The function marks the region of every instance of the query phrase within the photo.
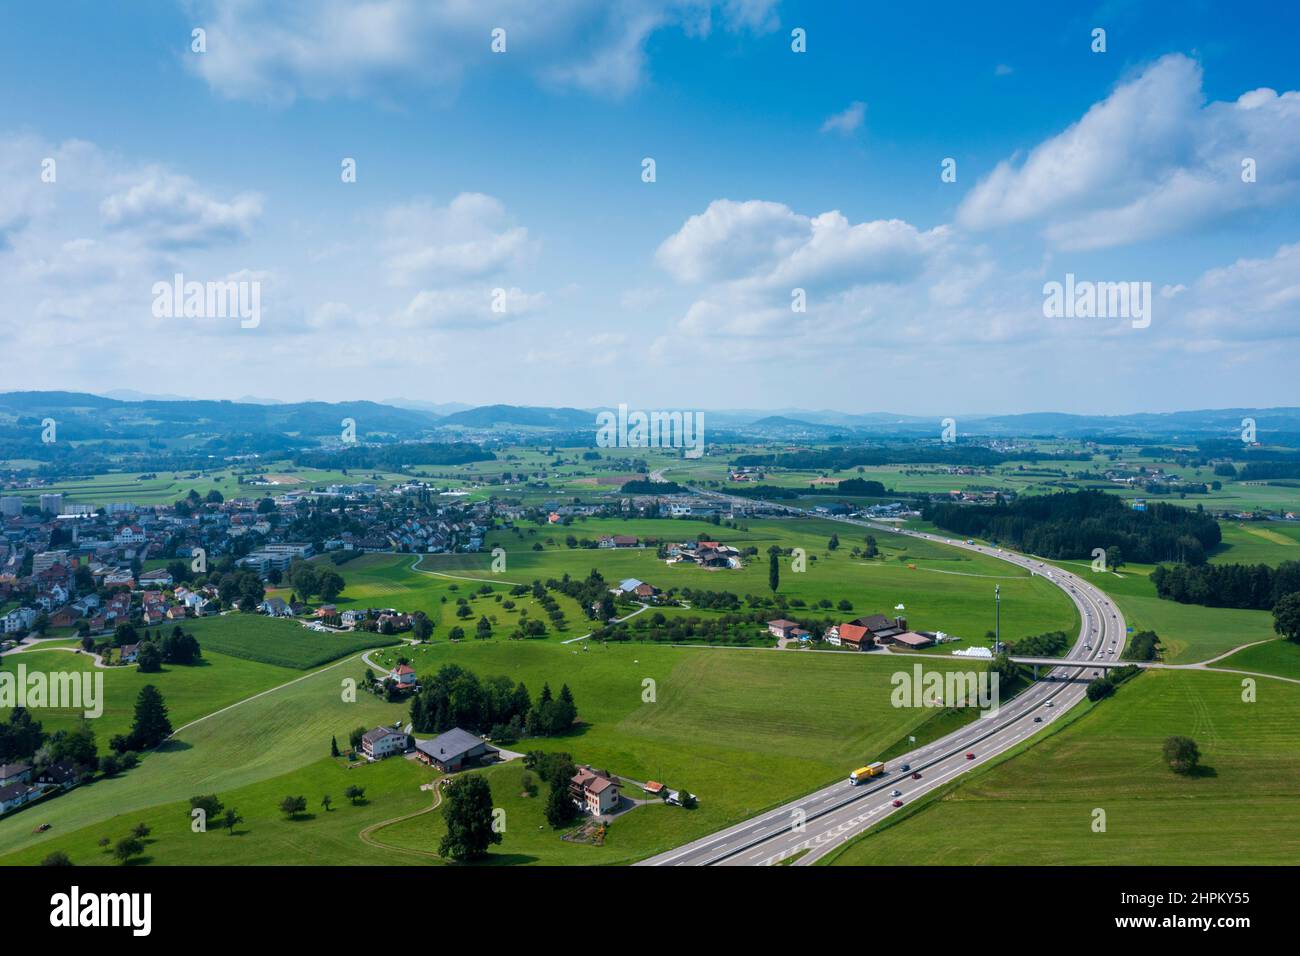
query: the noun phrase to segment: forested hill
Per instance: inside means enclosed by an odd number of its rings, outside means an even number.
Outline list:
[[[1122,499],[1099,491],[1087,490],[1077,492],[1023,497],[1011,504],[975,506],[944,503],[927,506],[922,516],[940,527],[967,537],[979,537],[1051,559],[1091,558],[1094,548],[1104,548],[1112,565],[1118,560],[1148,563],[1177,560],[1199,565],[1220,541],[1221,533],[1216,519],[1200,511],[1162,503],[1149,504],[1146,511],[1134,511]]]

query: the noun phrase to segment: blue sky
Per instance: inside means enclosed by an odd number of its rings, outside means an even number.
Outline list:
[[[25,359],[7,369],[5,388],[129,389],[210,397],[353,398],[651,407],[805,407],[932,414],[1042,410],[1109,412],[1293,404],[1300,307],[1300,69],[1292,47],[1299,15],[1283,8],[1242,13],[1221,4],[999,4],[997,10],[778,0],[556,0],[543,16],[534,2],[152,3],[121,7],[89,2],[13,7],[0,34],[0,298],[0,333]],[[179,271],[189,280],[259,282],[263,309],[256,329],[222,318],[156,318],[151,287]],[[1042,285],[1069,274],[1093,281],[1152,283],[1152,321],[1044,318]],[[340,182],[342,158],[357,160],[357,183]],[[490,52],[493,27],[506,29],[506,53]],[[957,182],[940,182],[943,158],[956,159]],[[1241,182],[1241,159],[1257,161],[1257,181]],[[206,53],[190,51],[193,28],[206,30]],[[791,51],[792,29],[806,30],[807,52]],[[641,181],[642,158],[655,158],[656,182]],[[1106,52],[1091,51],[1095,27],[1106,29]],[[792,290],[804,289],[807,311],[791,311]],[[41,182],[42,160],[53,158],[57,180]],[[505,313],[490,310],[494,289],[505,290]]]

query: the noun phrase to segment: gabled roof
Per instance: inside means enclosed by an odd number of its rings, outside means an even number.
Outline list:
[[[388,727],[379,727],[366,732],[363,736],[363,741],[373,744],[390,735],[395,735],[404,736],[400,730],[396,730]]]
[[[853,624],[840,624],[838,630],[840,640],[852,643],[861,643],[865,640],[868,640],[868,628]]]
[[[417,741],[416,749],[441,762],[453,761],[482,745],[487,753],[495,753],[499,751],[478,737],[460,728],[454,728],[429,741]]]

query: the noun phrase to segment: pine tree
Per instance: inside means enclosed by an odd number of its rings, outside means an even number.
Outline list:
[[[151,748],[158,745],[172,733],[172,728],[163,696],[154,685],[149,684],[141,688],[135,707],[135,718],[131,736],[135,748]]]

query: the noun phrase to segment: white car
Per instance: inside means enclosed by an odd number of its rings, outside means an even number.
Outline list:
[[[897,797],[901,796],[901,790],[895,789],[891,791],[891,797]]]

